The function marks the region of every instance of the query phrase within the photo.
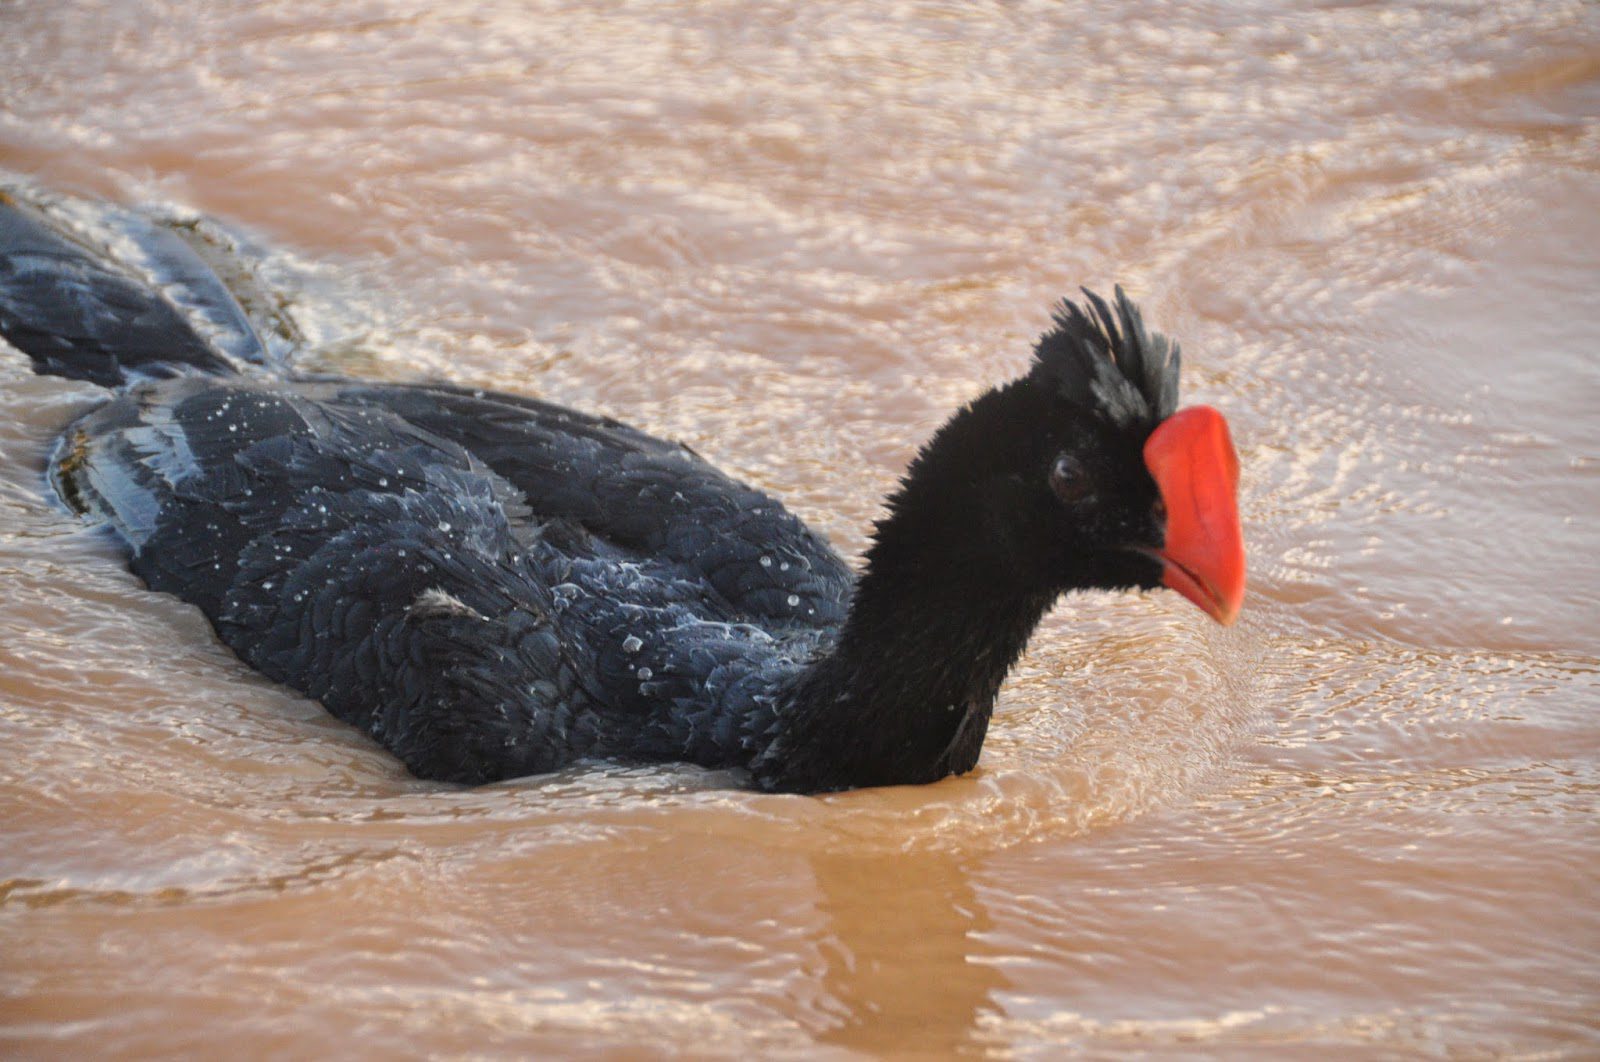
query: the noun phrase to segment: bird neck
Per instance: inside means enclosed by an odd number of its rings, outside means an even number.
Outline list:
[[[951,504],[956,499],[920,491],[914,478],[890,504],[891,515],[880,523],[844,627],[832,649],[794,677],[773,745],[758,755],[751,767],[758,783],[772,789],[811,791],[874,785],[923,783],[971,769],[975,765],[999,687],[1058,593],[1007,556],[986,552],[982,504]]]
[[[906,581],[903,570],[891,574],[869,569],[861,579],[849,619],[833,649],[796,676],[775,742],[751,765],[758,783],[769,789],[815,791],[880,785],[924,783],[971,769],[976,763],[999,688],[1056,595],[946,574]]]

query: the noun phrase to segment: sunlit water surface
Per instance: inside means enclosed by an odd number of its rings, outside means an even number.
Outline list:
[[[1587,1056],[1600,1052],[1596,786],[1600,775],[1600,19],[1586,3],[639,4],[419,2],[0,3],[0,167],[60,191],[218,218],[296,319],[312,366],[393,380],[432,376],[550,397],[671,435],[785,499],[852,556],[913,449],[955,405],[1022,369],[1055,297],[1121,281],[1187,350],[1186,397],[1222,407],[1240,443],[1253,584],[1243,622],[1224,632],[1170,595],[1065,600],[1004,692],[979,771],[934,786],[805,798],[752,794],[696,769],[597,767],[470,791],[415,781],[373,744],[234,660],[195,610],[141,588],[111,542],[53,501],[41,476],[55,433],[100,397],[95,387],[30,376],[16,352],[0,351],[0,1046],[8,1056],[547,1054],[605,1049],[694,1054],[1175,1052]]]

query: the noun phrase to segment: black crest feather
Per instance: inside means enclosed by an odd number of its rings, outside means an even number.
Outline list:
[[[1180,363],[1180,348],[1164,336],[1146,329],[1139,311],[1120,286],[1115,287],[1115,308],[1095,293],[1083,288],[1087,309],[1066,298],[1053,313],[1054,328],[1041,337],[1036,347],[1032,378],[1054,388],[1063,399],[1099,413],[1120,426],[1154,425],[1174,413],[1177,404]]]

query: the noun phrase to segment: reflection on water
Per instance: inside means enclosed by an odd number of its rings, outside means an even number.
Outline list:
[[[999,964],[1003,953],[984,942],[993,923],[958,859],[939,852],[908,853],[891,861],[848,854],[819,854],[810,860],[827,922],[818,941],[825,964],[820,980],[819,1019],[812,1028],[821,1042],[877,1053],[901,1052],[942,1055],[981,1045],[980,1024],[1002,1013],[996,993],[1010,986]],[[863,904],[861,899],[888,886],[894,901],[882,906]]]
[[[322,1053],[562,1055],[601,1048],[714,1056],[1172,1051],[1584,1056],[1596,1045],[1595,795],[1600,785],[1600,578],[1590,563],[1600,502],[1600,311],[1594,296],[1600,229],[1600,28],[1587,5],[1069,4],[588,5],[160,3],[12,5],[0,43],[0,167],[44,187],[193,217],[243,265],[302,366],[391,379],[439,376],[595,408],[676,438],[779,495],[853,555],[908,457],[951,408],[1019,370],[1054,298],[1120,280],[1186,348],[1186,397],[1220,406],[1236,427],[1254,583],[1241,627],[1220,632],[1165,597],[1092,596],[1062,602],[1005,690],[978,772],[934,786],[794,799],[745,793],[703,770],[599,766],[472,791],[417,783],[372,744],[235,661],[194,611],[142,589],[109,542],[51,501],[41,473],[59,428],[97,399],[94,387],[34,377],[0,353],[0,1049],[25,1056]]]

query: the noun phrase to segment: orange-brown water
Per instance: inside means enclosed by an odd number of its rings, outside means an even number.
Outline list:
[[[195,610],[140,588],[109,541],[53,503],[41,475],[53,437],[96,389],[30,375],[15,352],[0,353],[0,1047],[7,1056],[797,1055],[999,1053],[1591,1057],[1600,1052],[1600,918],[1596,909],[1600,721],[1600,21],[1592,4],[1526,0],[1490,4],[612,3],[0,2],[0,167],[79,194],[202,211],[241,229],[327,368],[392,378],[437,375],[595,408],[676,438],[780,495],[852,554],[914,447],[954,405],[1021,369],[1053,298],[1120,280],[1187,349],[1186,397],[1222,407],[1240,444],[1254,586],[1241,625],[1223,632],[1171,595],[1064,601],[1005,690],[979,771],[935,786],[804,798],[754,795],[694,769],[597,767],[472,791],[416,782],[375,746],[234,660]]]

